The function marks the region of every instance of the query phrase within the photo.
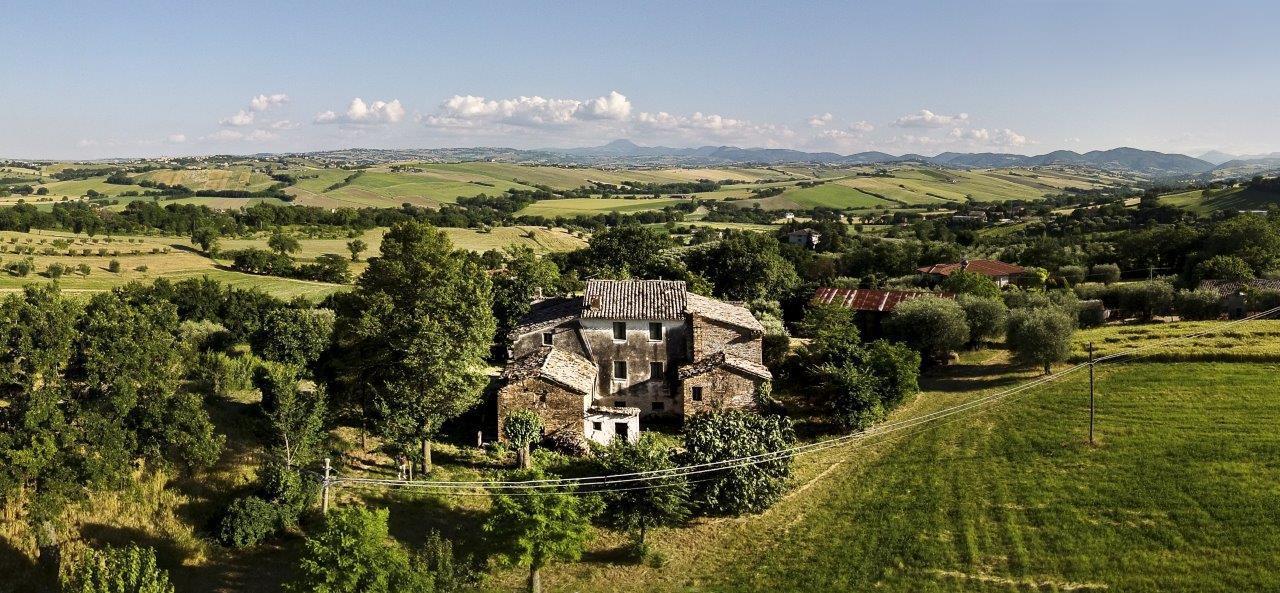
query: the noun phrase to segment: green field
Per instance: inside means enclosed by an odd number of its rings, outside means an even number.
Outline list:
[[[1270,207],[1280,205],[1280,195],[1245,187],[1236,187],[1214,190],[1194,190],[1164,195],[1159,198],[1160,203],[1185,209],[1200,214],[1205,214],[1218,210],[1266,210]]]
[[[687,200],[660,198],[637,198],[633,199],[617,198],[570,198],[566,199],[541,200],[516,212],[518,216],[541,216],[550,217],[563,216],[592,215],[613,212],[627,213],[661,209]]]

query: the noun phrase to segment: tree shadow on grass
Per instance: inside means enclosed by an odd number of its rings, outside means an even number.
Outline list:
[[[430,530],[435,530],[453,543],[455,551],[461,556],[469,556],[481,565],[498,551],[498,544],[487,536],[482,527],[488,514],[478,509],[459,508],[448,504],[437,495],[413,494],[401,492],[395,496],[381,495],[364,499],[368,507],[388,508],[390,512],[389,526],[391,535],[411,548],[420,548]]]
[[[172,481],[172,487],[184,494],[189,500],[178,509],[179,515],[186,521],[211,533],[224,508],[233,499],[250,493],[253,485],[245,482],[241,473],[245,467],[257,467],[265,460],[261,458],[262,447],[257,436],[260,413],[256,402],[214,396],[205,399],[216,433],[226,435],[226,441],[220,458],[212,468],[182,473]]]
[[[959,392],[982,390],[1002,387],[1023,382],[1026,378],[1022,373],[1028,367],[1007,363],[1000,364],[957,364],[935,369],[920,376],[919,383],[922,391]]]
[[[22,593],[40,591],[57,591],[57,584],[53,574],[39,569],[37,563],[6,539],[0,538],[0,593]]]

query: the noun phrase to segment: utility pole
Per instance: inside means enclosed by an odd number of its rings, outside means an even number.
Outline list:
[[[1093,342],[1088,342],[1089,371],[1089,384],[1090,388],[1089,407],[1089,442],[1091,446],[1095,444],[1094,432],[1095,418],[1095,398],[1094,351],[1094,347]]]
[[[330,498],[331,468],[331,459],[326,457],[325,460],[323,484],[322,513],[327,514],[329,508]]]

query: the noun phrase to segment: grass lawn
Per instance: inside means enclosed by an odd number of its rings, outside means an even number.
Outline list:
[[[1280,585],[1280,467],[1272,462],[1280,450],[1280,401],[1274,397],[1273,379],[1280,366],[1237,363],[1138,363],[1098,369],[1100,447],[1087,446],[1087,376],[1081,372],[999,406],[880,445],[819,453],[797,462],[797,490],[760,517],[703,521],[685,530],[660,530],[651,546],[667,559],[663,567],[597,561],[557,566],[543,578],[555,589],[581,591],[1080,591],[1212,591],[1273,590]],[[925,381],[927,391],[893,416],[907,419],[1017,382],[1000,364],[961,364]],[[509,573],[501,583],[510,591],[518,584],[518,573]],[[608,548],[599,546],[588,557],[608,557]]]
[[[1218,210],[1265,210],[1280,203],[1280,194],[1260,191],[1245,187],[1238,187],[1214,190],[1194,190],[1160,196],[1159,203],[1179,207],[1200,214],[1206,214]]]
[[[534,203],[516,212],[517,216],[541,216],[550,217],[563,216],[592,215],[611,212],[621,212],[626,213],[650,210],[659,210],[667,206],[682,203],[686,200],[663,198],[638,198],[634,199],[616,198],[570,198],[566,199],[542,200]]]

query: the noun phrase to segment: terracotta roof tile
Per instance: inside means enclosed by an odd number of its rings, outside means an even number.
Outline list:
[[[947,276],[959,269],[989,276],[1015,276],[1026,272],[1024,267],[995,260],[969,260],[965,262],[938,264],[917,268],[920,273]]]
[[[582,317],[599,319],[674,320],[684,318],[686,306],[686,289],[684,281],[650,280],[588,280],[582,299]]]

